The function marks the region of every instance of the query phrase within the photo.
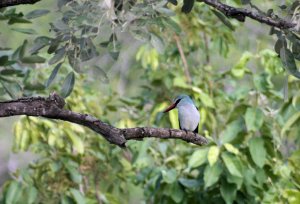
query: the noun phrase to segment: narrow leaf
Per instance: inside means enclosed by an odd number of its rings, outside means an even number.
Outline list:
[[[252,138],[249,142],[249,148],[251,156],[254,162],[258,167],[262,168],[264,166],[266,158],[266,150],[264,146],[264,142],[262,138],[260,137],[254,137],[256,138]]]
[[[73,89],[75,81],[75,75],[73,71],[69,73],[66,78],[62,87],[61,92],[61,96],[65,98],[69,96],[71,93]]]
[[[63,63],[60,63],[56,65],[48,79],[45,85],[47,89],[49,87],[55,78],[62,64]]]

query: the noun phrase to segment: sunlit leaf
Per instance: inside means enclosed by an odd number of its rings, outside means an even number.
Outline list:
[[[222,153],[222,158],[224,162],[226,167],[230,173],[231,174],[234,176],[242,178],[243,177],[242,174],[242,168],[240,162],[238,158],[231,155],[225,152]]]
[[[208,161],[210,166],[213,166],[217,161],[219,156],[220,150],[217,146],[211,146],[209,149],[207,156]]]
[[[213,165],[214,166],[207,165],[204,171],[204,178],[205,188],[207,188],[211,186],[216,183],[219,179],[220,176],[222,172],[222,168],[221,166],[218,162]]]
[[[207,148],[202,148],[200,149],[195,151],[190,158],[188,164],[189,167],[192,168],[200,166],[206,162],[207,158],[207,154],[209,149]]]

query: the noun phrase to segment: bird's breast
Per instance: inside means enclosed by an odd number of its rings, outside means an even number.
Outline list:
[[[200,120],[200,116],[199,112],[195,106],[191,104],[187,104],[183,105],[180,105],[182,106],[178,107],[179,120],[181,128],[182,129],[188,130],[190,131],[194,131],[198,125]]]

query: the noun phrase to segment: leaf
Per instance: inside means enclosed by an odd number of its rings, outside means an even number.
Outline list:
[[[201,90],[200,88],[194,86],[193,85],[192,90],[200,95],[199,96],[199,97],[201,101],[205,106],[213,108],[215,107],[215,105],[212,98],[206,93]]]
[[[27,190],[28,195],[27,198],[27,202],[28,204],[32,204],[35,203],[36,199],[37,201],[38,192],[36,188],[32,186],[28,186],[26,190]]]
[[[50,44],[51,40],[51,38],[44,36],[39,36],[41,37],[37,37],[34,41],[34,43],[29,52],[31,53],[29,54],[34,54],[36,53],[41,49],[45,47],[45,46]]]
[[[63,63],[60,63],[56,65],[48,79],[45,85],[47,89],[49,87],[55,78],[62,64]]]
[[[204,178],[205,188],[207,188],[211,186],[216,183],[219,179],[220,176],[222,172],[222,168],[221,166],[218,162],[213,165],[214,166],[207,165],[204,171]]]
[[[152,46],[159,52],[157,53],[163,54],[165,49],[165,46],[163,41],[160,37],[153,33],[151,33],[151,37],[150,41]]]
[[[266,150],[264,146],[264,142],[262,138],[260,137],[254,137],[256,138],[252,138],[249,142],[249,148],[251,157],[254,162],[258,167],[262,168],[264,166],[266,159]]]
[[[20,45],[19,57],[22,58],[24,57],[26,49],[26,47],[28,43],[27,39],[26,41],[25,39],[23,43],[21,47]]]
[[[9,204],[10,203],[16,203],[16,202],[20,196],[21,194],[21,187],[17,181],[12,181],[9,186],[6,193],[5,198],[6,203],[5,201],[5,203]]]
[[[31,55],[33,56],[24,57],[20,60],[24,63],[32,64],[37,63],[43,63],[47,60],[46,59],[37,55]]]
[[[163,7],[158,7],[160,8],[156,8],[155,10],[162,14],[164,14],[166,16],[172,16],[176,15],[175,12],[167,8]]]
[[[82,139],[72,132],[68,132],[68,136],[70,139],[72,143],[73,147],[76,151],[77,152],[80,154],[83,154],[84,152],[84,141],[83,143]]]
[[[234,157],[228,153],[224,152],[222,154],[222,158],[224,162],[226,167],[230,173],[231,174],[234,176],[242,178],[243,177],[242,174],[242,169],[240,161],[237,158],[239,157]]]
[[[31,34],[29,35],[36,34],[38,33],[36,31],[32,29],[22,28],[12,28],[11,30],[26,34]]]
[[[180,10],[184,13],[188,13],[191,12],[192,9],[194,5],[194,0],[184,0],[183,3],[182,9]]]
[[[72,188],[71,187],[70,192],[77,204],[85,204],[86,202],[84,197],[81,193],[81,192],[76,189]]]
[[[93,76],[98,80],[104,83],[109,83],[109,79],[105,71],[100,67],[96,65],[94,66],[93,67]]]
[[[251,108],[247,108],[245,115],[245,119],[246,125],[248,131],[256,131],[260,129],[263,123],[263,113],[259,108],[249,107]]]
[[[289,49],[284,46],[280,48],[280,57],[283,65],[286,70],[292,75],[298,78],[300,78],[300,73],[297,68],[294,57],[292,53]]]
[[[65,166],[68,171],[70,175],[71,180],[76,183],[79,184],[82,182],[82,176],[78,170],[74,167],[70,165],[65,165]]]
[[[179,178],[179,180],[178,178],[179,183],[188,188],[196,188],[200,187],[201,184],[198,180],[194,179]]]
[[[109,52],[110,56],[115,60],[119,60],[118,59],[120,52],[118,51],[114,52]]]
[[[239,155],[239,150],[233,146],[233,145],[229,143],[225,143],[224,146],[227,151],[237,155],[238,153]]]
[[[75,75],[73,71],[69,73],[66,78],[62,87],[61,92],[61,96],[65,98],[69,96],[71,93],[73,89],[75,81]]]
[[[5,55],[3,56],[1,56],[0,59],[0,66],[5,66],[7,64],[9,57]]]
[[[57,49],[61,41],[62,37],[63,36],[59,36],[56,38],[51,40],[50,46],[49,47],[47,51],[49,55],[50,54],[54,53]]]
[[[285,123],[281,130],[281,135],[284,136],[285,132],[289,130],[294,123],[300,118],[300,112],[297,112],[293,114]]]
[[[166,17],[168,18],[163,18],[163,22],[168,25],[165,26],[170,26],[170,27],[175,33],[179,35],[181,33],[181,29],[179,25],[175,21],[170,18]]]
[[[224,199],[226,203],[227,204],[232,204],[236,197],[236,193],[237,191],[236,186],[235,184],[231,184],[226,182],[223,182],[221,186],[221,194]]]
[[[218,147],[216,146],[211,146],[209,149],[207,157],[208,161],[210,166],[212,166],[217,162],[220,151]]]
[[[33,19],[47,14],[51,11],[44,9],[36,9],[38,10],[34,10],[25,15],[25,17],[29,19]]]
[[[62,59],[65,55],[65,48],[63,48],[65,47],[61,48],[57,50],[56,50],[55,54],[49,61],[49,65],[55,64],[56,63]]]
[[[214,9],[210,10],[220,19],[218,20],[221,20],[223,24],[225,24],[230,30],[234,31],[235,29],[234,27],[225,15],[218,11]]]
[[[165,171],[167,170],[162,170],[161,173],[162,173],[163,181],[167,183],[173,183],[175,182],[177,177],[177,173],[175,169],[170,169],[172,170],[169,170]]]
[[[238,133],[242,132],[244,128],[243,121],[241,118],[238,119],[232,122],[227,125],[226,126],[225,130],[221,132],[221,138],[220,140],[221,144],[227,143],[230,142],[235,139],[238,134]]]
[[[195,151],[190,158],[188,164],[189,167],[192,168],[200,166],[206,162],[207,154],[209,149],[207,148],[202,148],[200,149]]]

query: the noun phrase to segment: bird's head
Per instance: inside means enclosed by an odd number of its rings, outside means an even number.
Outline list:
[[[188,104],[193,104],[194,106],[194,103],[192,99],[187,95],[182,94],[178,96],[173,100],[173,101],[171,105],[164,111],[163,111],[164,113],[169,111],[175,108],[177,108],[183,105]]]

